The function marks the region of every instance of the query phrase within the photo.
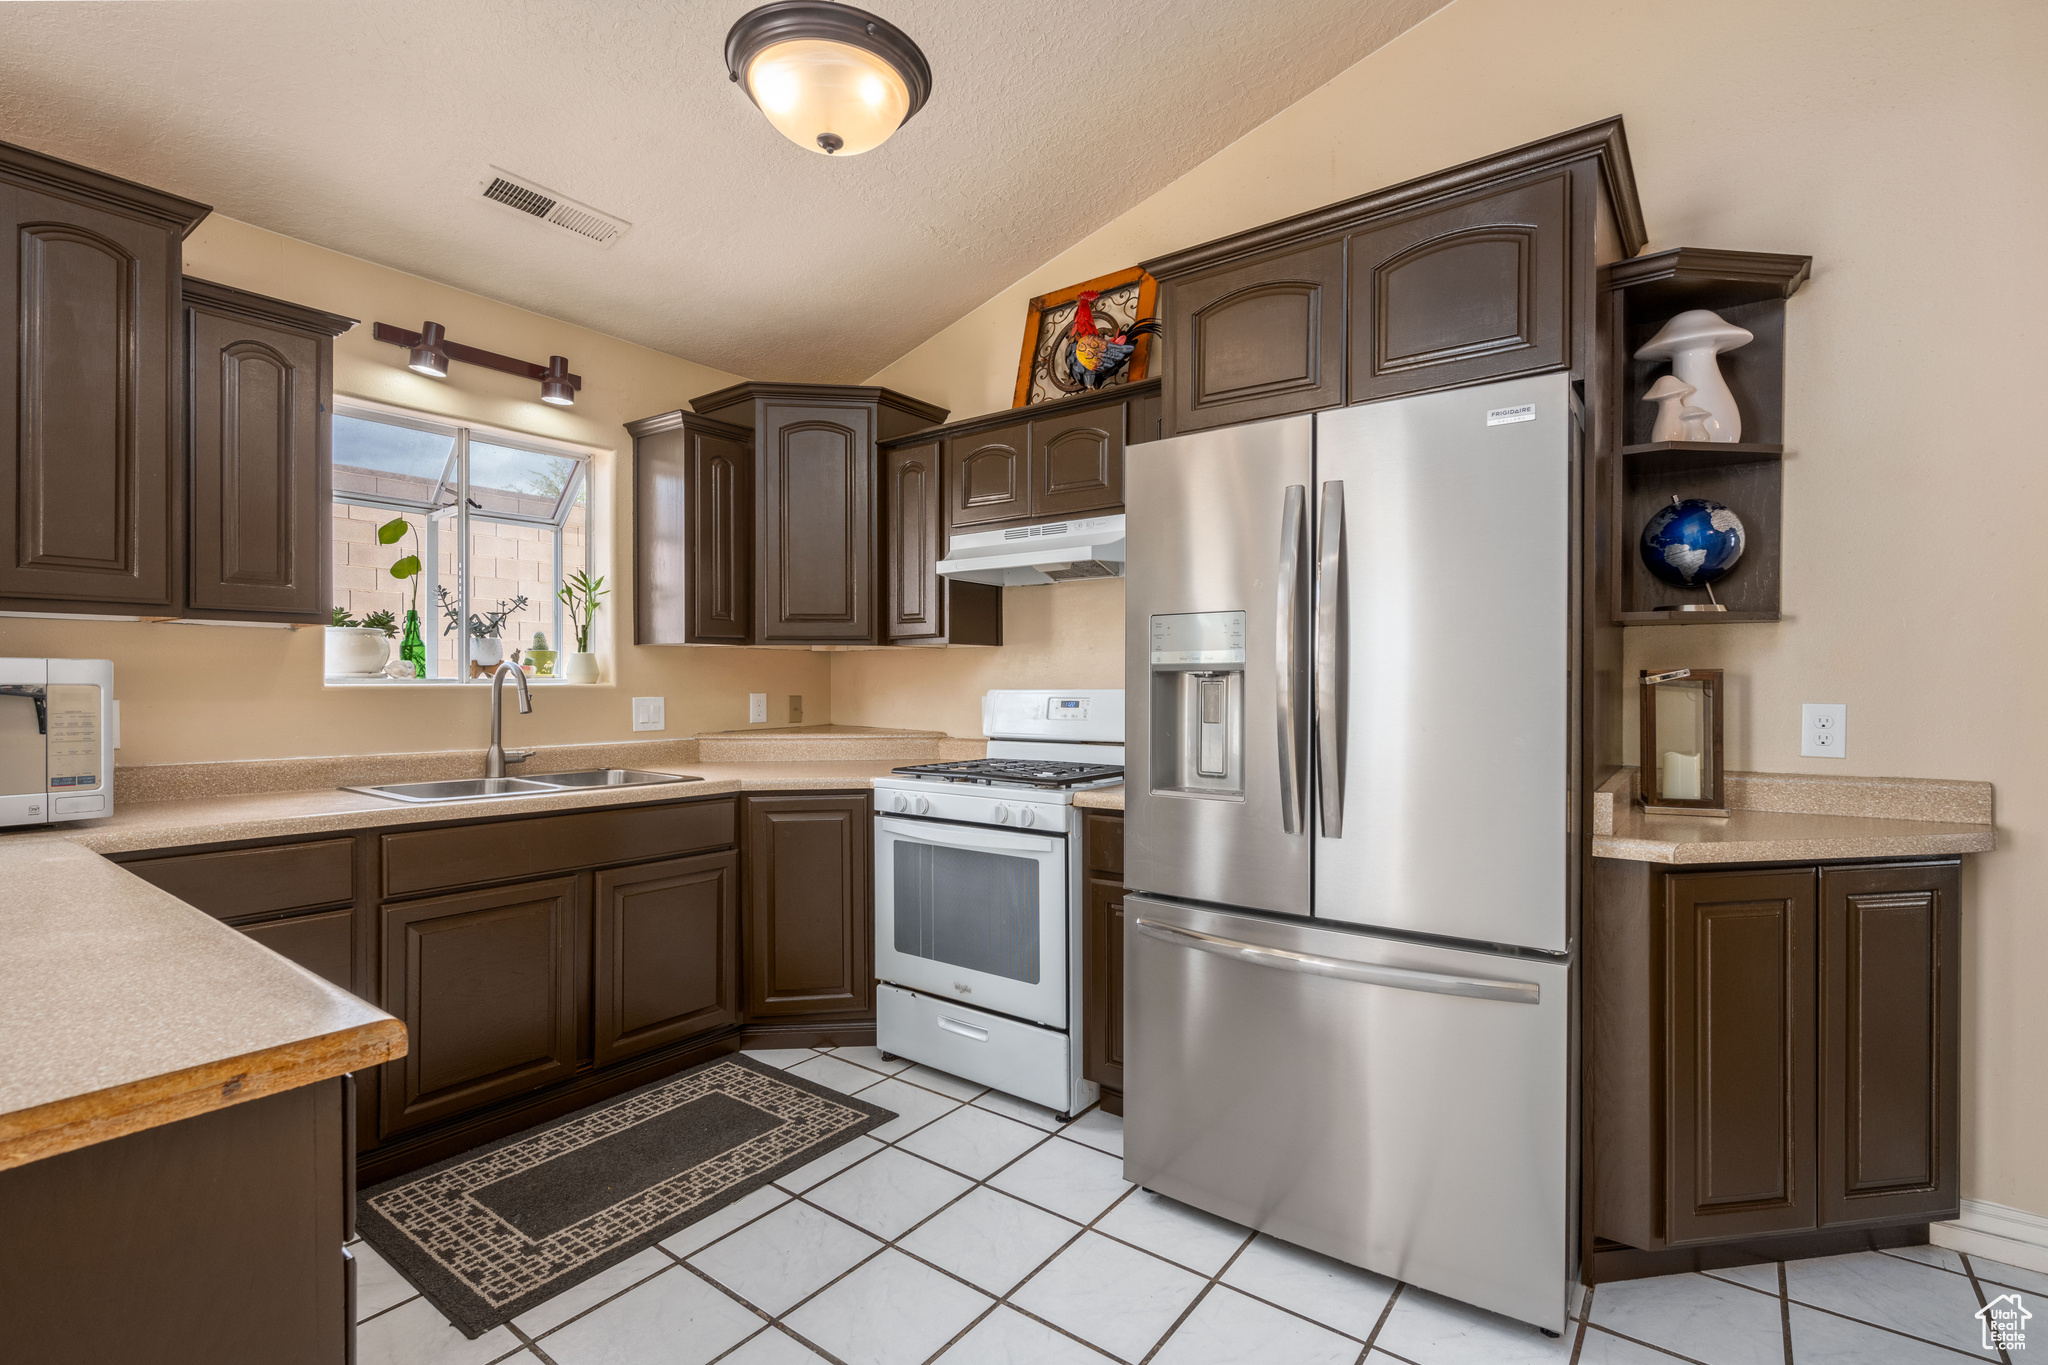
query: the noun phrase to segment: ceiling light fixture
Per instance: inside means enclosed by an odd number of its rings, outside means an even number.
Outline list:
[[[418,333],[379,321],[372,331],[375,340],[408,349],[408,368],[430,377],[447,378],[449,361],[453,360],[541,382],[540,400],[555,406],[573,406],[575,393],[582,388],[581,376],[568,372],[568,358],[557,355],[545,366],[449,341],[441,324],[426,321]]]
[[[445,330],[441,324],[426,321],[423,326],[417,343],[410,348],[408,367],[417,373],[437,378],[447,378],[448,358],[444,348]]]
[[[851,6],[812,0],[776,0],[741,17],[728,33],[725,54],[730,80],[739,83],[776,129],[801,147],[828,155],[854,155],[878,147],[925,104],[931,89],[931,68],[914,41],[888,22]]]

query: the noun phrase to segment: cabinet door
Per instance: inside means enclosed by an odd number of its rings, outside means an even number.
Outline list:
[[[594,887],[595,939],[593,1002],[595,1063],[601,1066],[738,1021],[738,856],[730,852],[597,872]]]
[[[0,178],[0,228],[8,243],[8,267],[0,272],[0,570],[0,603],[26,610],[96,609],[108,606],[174,609],[182,604],[176,564],[181,487],[177,478],[179,404],[174,384],[180,239],[171,227]]]
[[[1817,1206],[1814,1160],[1816,1078],[1814,1074],[1816,874],[1806,871],[1670,875],[1666,887],[1666,1240],[1673,1245],[1816,1226]]]
[[[1028,425],[1020,423],[947,440],[948,524],[952,529],[1022,519],[1030,516],[1030,482],[1028,472]]]
[[[1821,873],[1820,1215],[1823,1226],[1876,1219],[1952,1219],[1959,1210],[1959,878],[1956,864],[1828,868]]]
[[[1124,887],[1119,883],[1093,877],[1087,883],[1084,966],[1084,1077],[1114,1089],[1123,1089],[1123,1007]]]
[[[567,1078],[575,1070],[579,997],[576,966],[577,877],[560,878],[382,906],[384,1008],[405,1023],[411,1046],[406,1058],[384,1065],[380,1131],[387,1137]]]
[[[748,1015],[754,1017],[866,1011],[873,1008],[872,973],[871,881],[872,837],[869,803],[865,796],[747,798],[747,923],[745,947]]]
[[[1161,284],[1161,307],[1173,342],[1167,349],[1168,435],[1329,407],[1343,402],[1344,246],[1340,238],[1220,266]]]
[[[1538,181],[1477,194],[1352,236],[1350,244],[1349,402],[1364,402],[1411,392],[1468,384],[1564,366],[1569,358],[1570,171],[1559,171]]]
[[[250,619],[326,623],[331,607],[331,463],[329,457],[331,340],[216,312],[187,303],[187,339],[189,376],[191,513],[189,609]]]
[[[872,406],[767,403],[759,436],[756,604],[756,643],[878,643],[875,583],[874,494],[876,478]]]
[[[750,433],[718,423],[699,423],[686,418],[682,424],[636,436],[634,448],[634,518],[637,577],[634,603],[636,644],[750,643],[752,626],[753,445]]]
[[[1030,423],[1028,468],[1031,482],[1030,511],[1034,518],[1055,518],[1119,509],[1123,503],[1123,475],[1125,404],[1116,403]]]
[[[943,640],[946,631],[944,582],[935,569],[943,554],[943,509],[941,501],[940,444],[935,443],[891,449],[882,455],[886,590],[885,638],[891,641]]]
[[[241,926],[241,932],[267,948],[345,990],[352,990],[353,934],[354,912],[350,907],[319,913],[267,921]]]

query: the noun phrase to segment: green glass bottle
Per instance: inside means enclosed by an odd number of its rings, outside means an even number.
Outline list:
[[[415,679],[427,677],[426,662],[426,651],[421,631],[420,616],[416,609],[409,609],[406,615],[404,633],[399,649],[399,658],[413,663]]]

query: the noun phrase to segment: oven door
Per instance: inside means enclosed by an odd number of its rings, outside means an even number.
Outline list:
[[[884,982],[1054,1027],[1068,1024],[1066,839],[964,825],[889,818],[876,819],[876,974]]]

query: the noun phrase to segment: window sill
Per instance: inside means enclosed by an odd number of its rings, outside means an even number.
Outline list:
[[[397,679],[378,676],[330,675],[323,678],[323,685],[330,687],[445,688],[468,686],[487,687],[492,680],[488,675],[471,679],[449,678],[413,678]],[[578,684],[560,678],[527,676],[528,687],[611,687],[611,682]]]

